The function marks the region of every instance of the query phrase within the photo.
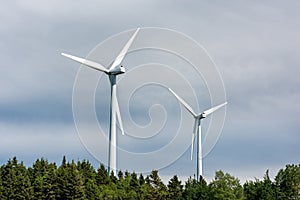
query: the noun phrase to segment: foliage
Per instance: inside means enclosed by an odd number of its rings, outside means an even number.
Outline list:
[[[69,163],[64,155],[61,165],[57,167],[56,163],[50,163],[44,158],[38,159],[33,163],[32,167],[27,167],[15,157],[0,167],[0,199],[65,199],[129,199],[154,200],[158,199],[165,200],[185,199],[189,200],[222,199],[244,199],[248,200],[265,199],[279,199],[300,199],[300,165],[286,165],[286,169],[281,169],[276,176],[274,182],[270,179],[268,169],[263,180],[248,181],[241,187],[239,180],[231,175],[222,171],[217,171],[214,180],[208,184],[201,175],[199,182],[191,177],[183,184],[175,174],[169,181],[166,186],[159,176],[158,171],[154,170],[147,176],[139,175],[134,172],[122,171],[108,173],[104,165],[102,163],[96,171],[91,163],[85,160],[74,162],[74,159]]]
[[[197,179],[192,179],[190,176],[189,178],[185,184],[185,189],[183,192],[183,199],[192,200],[202,200],[209,199],[209,192],[207,183],[201,175],[198,183],[196,180]]]
[[[278,188],[278,199],[300,199],[300,163],[297,167],[297,165],[286,165],[286,169],[280,169],[280,170],[275,178],[275,183]]]
[[[215,179],[209,184],[210,194],[210,198],[213,199],[228,200],[239,199],[243,199],[243,188],[240,184],[239,179],[236,178],[227,173],[225,173],[220,170],[221,171],[217,171],[215,175]]]
[[[174,175],[173,178],[171,178],[168,184],[168,189],[169,193],[168,195],[169,199],[181,199],[183,190],[183,185],[182,185],[180,180],[178,179],[177,175]]]

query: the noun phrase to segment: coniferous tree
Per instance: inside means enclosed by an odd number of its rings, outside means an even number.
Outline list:
[[[144,200],[155,199],[154,195],[155,191],[154,193],[154,188],[152,187],[151,182],[149,176],[146,176],[145,180],[144,178],[144,183],[142,185],[140,184],[141,187],[140,188],[139,199]],[[141,177],[140,180],[141,182]]]
[[[116,184],[118,180],[114,174],[114,171],[111,171],[109,179],[110,181],[111,182],[115,184]]]
[[[97,185],[105,185],[109,183],[109,176],[107,170],[106,170],[104,165],[102,164],[101,163],[100,168],[98,168],[96,176],[96,181]]]
[[[118,173],[118,180],[121,181],[122,181],[124,177],[123,176],[123,172],[120,170]]]
[[[169,196],[168,194],[169,199],[180,199],[182,195],[183,189],[183,185],[182,185],[180,180],[178,179],[177,175],[174,175],[173,178],[171,178],[168,184],[168,188]]]
[[[96,181],[96,173],[94,169],[94,168],[89,161],[83,160],[82,162],[78,161],[77,163],[77,167],[80,173],[83,178],[84,184],[84,188],[85,198],[88,199],[95,199],[97,195],[97,191],[98,189]]]
[[[145,182],[144,176],[141,174],[140,173],[139,180],[139,185],[142,186]]]
[[[30,176],[31,182],[33,187],[34,195],[34,199],[43,199],[47,200],[51,199],[55,199],[57,190],[56,179],[56,165],[54,164],[49,164],[48,161],[43,158],[41,159],[37,159],[35,163],[34,162],[33,167],[28,169]]]
[[[79,172],[75,163],[72,159],[72,163],[66,163],[66,161],[65,156],[64,156],[62,164],[58,169],[58,175],[57,179],[58,185],[58,199],[64,200],[71,199],[84,199],[84,182],[83,178]]]
[[[2,178],[1,171],[2,167],[0,167],[0,199],[4,199],[3,194],[3,189],[2,182]]]
[[[153,170],[150,175],[150,182],[152,186],[154,189],[153,197],[156,199],[166,199],[168,195],[167,188],[161,180],[158,174],[158,172],[157,170]]]
[[[137,175],[134,171],[131,175],[130,184],[131,189],[134,190],[138,190],[139,184],[137,177]]]
[[[26,168],[23,163],[24,162],[18,163],[16,156],[12,160],[8,160],[7,164],[1,167],[2,186],[3,188],[2,195],[3,199],[33,199],[33,191],[31,185],[30,179]]]
[[[46,185],[44,189],[45,193],[45,199],[51,200],[52,199],[56,199],[58,193],[57,176],[57,168],[56,163],[50,163],[47,168],[47,172],[45,176],[44,175],[44,179],[46,183]]]

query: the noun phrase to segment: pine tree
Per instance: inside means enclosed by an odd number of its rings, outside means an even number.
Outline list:
[[[48,161],[43,158],[41,159],[37,159],[35,163],[33,164],[32,168],[29,168],[28,171],[30,175],[30,177],[34,192],[34,198],[37,199],[55,199],[57,190],[56,179],[56,167],[55,163],[53,164],[49,164]]]
[[[70,163],[66,163],[66,161],[65,157],[63,158],[62,164],[58,169],[58,175],[57,179],[58,183],[58,199],[66,200],[69,199],[84,199],[84,182],[83,178],[79,172],[74,161],[72,159],[71,165]]]
[[[122,181],[124,177],[123,176],[123,172],[120,170],[118,173],[118,180],[121,181]]]
[[[98,188],[96,182],[96,173],[94,168],[89,161],[85,160],[81,161],[83,162],[78,161],[77,164],[77,168],[79,171],[79,172],[83,178],[84,191],[86,200],[87,199],[95,199],[97,195],[97,192]]]
[[[161,180],[158,174],[158,172],[157,170],[153,170],[150,175],[150,182],[152,186],[154,189],[153,197],[156,199],[166,199],[168,195],[167,188]]]
[[[32,199],[33,197],[33,191],[31,185],[30,179],[26,168],[22,162],[20,163],[19,164],[15,156],[12,160],[8,160],[7,164],[1,167],[1,171],[2,183],[3,190],[2,195],[3,199]]]
[[[114,174],[114,170],[113,172],[112,170],[109,178],[110,182],[114,183],[115,184],[116,184],[118,180]]]
[[[96,181],[97,185],[105,185],[109,183],[109,176],[107,170],[106,170],[104,165],[102,164],[101,164],[99,169],[98,167],[97,173],[95,179],[96,177]]]
[[[3,192],[2,179],[1,171],[2,167],[0,167],[0,199],[4,199]]]
[[[178,179],[177,175],[174,175],[173,178],[171,178],[168,184],[168,186],[169,196],[168,194],[169,199],[180,199],[182,195],[183,189],[183,185],[182,185],[180,180]]]
[[[134,171],[131,175],[130,186],[132,190],[138,190],[139,187],[139,183],[137,177],[137,175]]]
[[[57,176],[57,167],[55,163],[50,163],[47,168],[47,173],[45,174],[44,179],[46,184],[45,185],[44,191],[45,199],[49,200],[54,199],[56,199],[58,193]]]
[[[141,185],[139,196],[139,199],[144,200],[155,199],[155,193],[154,189],[151,184],[151,182],[149,176],[146,176],[145,181],[144,179],[144,184]],[[141,176],[143,177],[142,174]],[[140,179],[141,181],[141,178]]]
[[[145,182],[144,176],[141,174],[140,173],[139,180],[139,185],[142,186]]]

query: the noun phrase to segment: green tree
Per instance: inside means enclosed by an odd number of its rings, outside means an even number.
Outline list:
[[[262,188],[261,193],[261,199],[270,200],[272,200],[276,198],[275,190],[275,186],[270,179],[269,174],[269,170],[267,170],[263,180],[261,190]]]
[[[277,194],[278,199],[300,199],[300,163],[297,167],[297,165],[286,165],[285,169],[280,169],[275,178],[275,183],[279,190]]]
[[[185,190],[184,190],[182,195],[183,197],[183,199],[192,200],[205,200],[209,198],[209,189],[207,183],[203,177],[201,175],[198,183],[195,178],[192,179],[191,177],[186,181],[185,186]]]
[[[139,187],[139,183],[137,177],[137,175],[134,171],[131,175],[130,184],[131,189],[134,190],[138,190]]]
[[[130,189],[128,192],[129,194],[129,199],[137,199],[138,197],[137,193],[138,194],[140,194],[140,187],[139,182],[137,176],[137,175],[134,171],[131,175],[130,182],[129,181]]]
[[[244,192],[245,198],[247,200],[255,200],[259,199],[259,191],[258,193],[261,184],[259,180],[257,179],[254,180],[256,181],[246,181],[246,182],[243,187],[244,188]]]
[[[76,165],[73,159],[71,163],[66,163],[66,160],[64,156],[62,164],[58,169],[57,171],[58,177],[57,175],[58,191],[58,199],[64,199],[62,200],[73,199],[84,199],[84,182],[83,178],[78,170]]]
[[[33,188],[34,194],[34,199],[47,199],[47,200],[51,199],[55,199],[57,190],[56,177],[56,165],[54,164],[49,164],[47,160],[43,158],[41,159],[37,159],[35,163],[33,164],[32,168],[29,168],[28,170]]]
[[[171,199],[180,199],[182,195],[183,189],[183,185],[182,185],[180,180],[178,179],[177,175],[174,175],[173,178],[171,178],[167,186],[168,186],[168,194],[169,192],[168,198]]]
[[[139,185],[142,186],[145,182],[144,176],[141,174],[140,173],[139,180]]]
[[[158,174],[158,172],[157,170],[153,170],[150,175],[149,178],[150,178],[150,182],[153,188],[154,188],[153,193],[154,200],[155,199],[166,199],[168,195],[167,187],[164,184],[161,180]]]
[[[227,173],[225,174],[220,170],[221,171],[217,171],[215,175],[215,179],[209,184],[210,192],[210,198],[212,199],[233,200],[244,199],[242,186],[240,184],[239,179],[236,178]]]
[[[124,177],[123,176],[123,172],[120,170],[118,173],[118,180],[121,181],[122,181]]]
[[[112,181],[115,185],[116,184],[118,180],[116,176],[114,175],[114,171],[111,171],[109,179],[111,183]]]
[[[269,200],[278,199],[277,196],[277,190],[275,185],[270,179],[269,175],[269,171],[267,170],[263,180],[261,182],[259,179],[255,179],[255,181],[247,181],[244,185],[244,191],[245,199],[249,200],[253,200],[260,199]]]
[[[8,160],[7,164],[1,167],[1,171],[0,169],[2,180],[2,189],[3,187],[2,195],[2,199],[33,199],[33,191],[27,169],[26,168],[23,163],[24,162],[18,163],[16,156],[12,160]]]
[[[87,199],[96,199],[98,190],[98,187],[96,181],[96,173],[94,168],[89,161],[85,160],[81,161],[83,162],[78,161],[77,164],[77,168],[83,178],[84,192],[86,200]]]
[[[144,183],[142,184],[140,184],[140,188],[139,199],[144,200],[155,199],[155,193],[154,189],[151,184],[151,181],[149,176],[146,176],[145,180],[144,178]],[[139,180],[141,183],[141,178]]]
[[[47,172],[45,176],[44,177],[45,182],[47,183],[45,188],[45,199],[49,199],[48,200],[52,199],[56,199],[58,191],[57,178],[57,168],[56,163],[50,163],[47,168]]]
[[[1,171],[1,167],[0,169],[0,199],[4,199],[3,195],[3,191],[2,180]]]
[[[109,183],[109,176],[107,170],[106,170],[104,165],[102,164],[101,163],[100,168],[98,168],[96,175],[96,181],[97,185],[105,185]]]

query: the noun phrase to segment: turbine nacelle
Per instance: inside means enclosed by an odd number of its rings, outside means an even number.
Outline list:
[[[126,71],[125,66],[124,68],[121,64],[120,66],[116,67],[112,70],[107,73],[107,74],[112,75],[117,75],[125,73]]]
[[[200,119],[206,118],[207,114],[204,112],[200,115]]]
[[[207,114],[204,112],[194,117],[195,119],[199,120],[203,119],[207,117]]]

